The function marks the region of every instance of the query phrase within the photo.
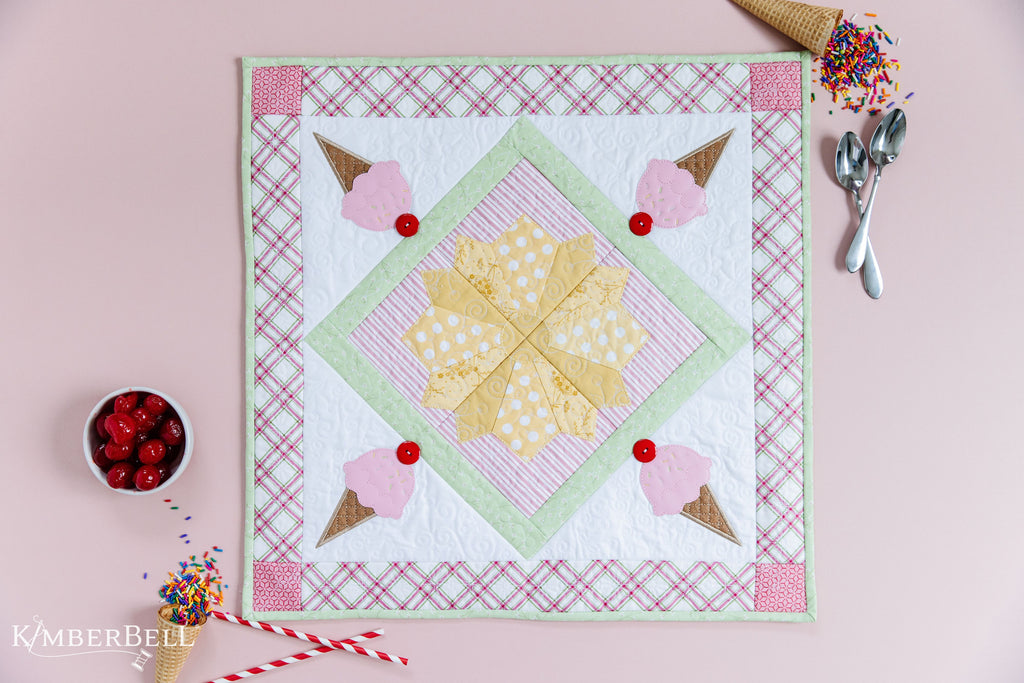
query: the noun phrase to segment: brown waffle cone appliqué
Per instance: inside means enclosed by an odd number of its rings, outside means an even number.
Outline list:
[[[843,10],[834,8],[812,5],[786,0],[731,0],[736,4],[742,7],[757,17],[796,41],[816,54],[823,55],[833,32],[842,19]]]
[[[328,161],[335,175],[345,192],[351,192],[354,180],[357,176],[368,171],[373,163],[334,143],[318,134],[314,133],[315,138]]]
[[[191,651],[192,647],[205,624],[205,616],[201,623],[190,626],[180,625],[171,620],[172,605],[163,605],[158,612],[158,641],[155,659],[155,683],[175,683],[183,666]]]
[[[693,175],[695,183],[703,189],[706,185],[734,131],[734,128],[674,162],[678,168],[689,171]]]
[[[345,493],[336,507],[331,519],[318,542],[316,547],[320,547],[334,538],[370,519],[376,515],[374,510],[359,503],[356,492],[350,489],[346,489]]]
[[[742,545],[720,507],[712,491],[708,485],[700,487],[700,495],[698,499],[683,506],[681,515],[697,523],[731,541],[738,545]]]

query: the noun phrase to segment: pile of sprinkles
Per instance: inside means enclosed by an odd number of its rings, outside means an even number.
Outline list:
[[[201,559],[193,555],[187,560],[179,563],[179,571],[167,573],[169,577],[159,592],[160,598],[172,607],[171,620],[182,625],[195,625],[203,622],[212,607],[223,603],[223,589],[228,587],[221,585],[220,574],[213,558],[206,552]]]
[[[858,113],[866,109],[869,115],[874,116],[882,111],[882,105],[888,103],[886,108],[892,108],[899,97],[900,85],[890,74],[890,70],[897,72],[901,70],[900,61],[890,58],[881,48],[883,42],[889,45],[899,44],[899,38],[894,42],[891,36],[877,24],[864,28],[845,19],[832,35],[824,56],[817,59],[821,85],[832,97],[832,102],[841,105],[842,109]],[[904,99],[904,104],[915,94],[910,92]],[[866,13],[866,17],[875,17],[874,13]]]

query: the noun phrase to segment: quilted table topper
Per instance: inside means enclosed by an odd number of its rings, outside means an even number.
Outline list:
[[[243,168],[248,276],[246,553],[243,610],[247,616],[289,618],[481,616],[570,619],[814,619],[815,609],[811,547],[807,132],[809,55],[765,55],[548,59],[245,59]]]

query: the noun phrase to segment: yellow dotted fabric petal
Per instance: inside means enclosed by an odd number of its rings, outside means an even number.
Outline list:
[[[550,343],[551,347],[608,367],[621,371],[651,336],[620,303],[609,306],[591,303],[578,308],[551,330]]]
[[[534,318],[540,309],[540,301],[555,259],[555,253],[559,244],[534,222],[524,215],[494,243],[494,251],[514,311],[527,314]]]
[[[588,304],[611,305],[619,303],[628,278],[628,269],[599,266],[590,271],[587,275],[544,321],[549,327],[553,327],[579,308]]]
[[[533,361],[560,431],[588,440],[595,439],[597,410],[575,387],[544,358],[538,355]]]
[[[560,431],[534,362],[539,356],[531,347],[524,346],[512,356],[513,363],[503,400],[494,424],[493,431],[512,451],[525,460],[531,459]]]
[[[510,351],[519,335],[507,322],[500,326],[473,319],[451,310],[433,306],[427,309],[403,337],[403,342],[413,351],[428,370],[434,372],[449,367],[483,353],[494,347],[502,347]]]
[[[594,240],[592,235],[587,234],[559,244],[541,299],[539,318],[547,318],[559,305],[584,279],[596,266]]]
[[[496,265],[495,252],[491,245],[460,236],[457,239],[454,263],[455,269],[480,293],[497,308],[506,319],[515,312],[509,293],[509,289],[504,280],[501,268]]]
[[[510,354],[484,381],[483,380],[455,410],[457,435],[460,441],[468,441],[483,436],[492,431],[499,411],[503,402],[514,360]]]
[[[456,410],[472,392],[483,384],[496,368],[507,356],[507,349],[499,345],[448,367],[432,372],[421,402],[424,407],[452,410]]]
[[[439,270],[426,271],[421,275],[431,303],[435,306],[455,312],[477,321],[503,326],[508,321],[495,306],[460,273],[452,269]]]

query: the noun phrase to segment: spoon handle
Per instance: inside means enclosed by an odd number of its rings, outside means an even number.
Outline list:
[[[866,255],[863,267],[863,278],[864,288],[871,298],[876,299],[880,298],[883,291],[883,279],[870,240],[866,240]]]
[[[879,166],[876,171],[868,201],[856,232],[852,241],[846,257],[846,265],[849,272],[854,273],[863,266],[866,255],[869,228],[872,209],[881,175],[881,167]]]

